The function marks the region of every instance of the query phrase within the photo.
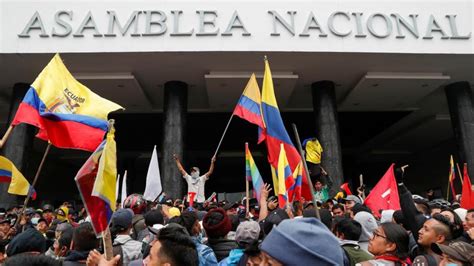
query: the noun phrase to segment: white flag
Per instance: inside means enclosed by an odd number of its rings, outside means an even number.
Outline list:
[[[116,184],[116,194],[115,192],[116,197],[116,201],[118,201],[118,197],[119,193],[117,192],[119,192],[120,178],[120,174],[117,175]]]
[[[126,169],[122,179],[122,183],[121,198],[121,204],[122,208],[123,208],[125,200],[127,197],[127,171]]]
[[[145,191],[143,196],[146,200],[150,201],[154,201],[159,195],[162,191],[161,179],[159,170],[158,159],[156,148],[155,144],[153,151],[148,170],[146,178],[146,184]]]

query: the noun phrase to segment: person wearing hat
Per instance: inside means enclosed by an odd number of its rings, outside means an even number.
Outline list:
[[[214,252],[218,262],[228,256],[231,250],[238,247],[236,241],[227,239],[227,234],[231,231],[232,227],[231,220],[227,215],[224,209],[220,208],[216,208],[209,211],[204,217],[203,222],[203,226],[208,237],[208,245]]]
[[[357,196],[353,195],[348,195],[348,196],[342,199],[342,203],[343,202],[345,207],[345,211],[346,213],[350,213],[350,212],[356,203],[357,204],[362,204],[362,203],[361,199]]]
[[[183,177],[186,181],[188,185],[188,202],[190,201],[189,197],[190,193],[194,193],[195,197],[194,201],[201,204],[205,202],[205,193],[204,189],[205,187],[205,183],[213,173],[216,157],[212,157],[210,167],[207,173],[201,176],[200,171],[198,167],[192,167],[190,173],[185,170],[176,154],[173,155],[177,166]]]
[[[0,221],[0,235],[1,239],[0,240],[7,239],[11,238],[11,232],[10,234],[11,228],[11,221],[8,219],[4,219]]]
[[[49,224],[50,226],[55,217],[54,216],[54,207],[50,204],[45,204],[42,209],[42,216],[47,222],[49,227]]]
[[[262,251],[261,258],[263,262],[261,265],[285,265],[289,266],[304,265],[313,265],[324,266],[343,265],[343,252],[338,241],[333,234],[329,231],[325,225],[315,218],[302,218],[298,219],[287,219],[283,221],[269,233],[262,243],[261,248]]]
[[[8,257],[23,253],[28,253],[32,255],[38,255],[42,253],[46,250],[46,240],[42,234],[35,229],[30,227],[23,232],[19,234],[12,239],[8,245],[6,252]]]
[[[142,243],[138,241],[132,239],[130,235],[132,227],[133,212],[129,209],[119,209],[113,213],[111,230],[116,236],[113,242],[114,250],[114,255],[120,254],[123,265],[128,265],[130,261],[140,259],[142,258]]]
[[[260,227],[258,223],[254,221],[244,221],[238,226],[236,232],[235,236],[235,240],[238,244],[238,248],[231,250],[228,257],[224,259],[219,262],[219,266],[235,265],[239,265],[239,263],[244,257],[244,251],[248,246],[257,241],[258,241],[260,233]]]
[[[237,215],[237,209],[239,206],[239,204],[235,202],[234,203],[230,202],[223,206],[223,208],[226,212],[227,215]]]
[[[48,228],[47,221],[43,218],[41,218],[37,221],[36,228],[41,234],[45,235],[48,230]]]
[[[448,265],[454,265],[461,266],[474,265],[474,247],[470,244],[463,242],[459,241],[457,242],[452,242],[448,245],[439,244],[433,243],[431,246],[432,251],[437,254],[441,256],[441,260],[439,265],[443,266]]]

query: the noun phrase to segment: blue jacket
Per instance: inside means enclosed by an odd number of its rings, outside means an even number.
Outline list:
[[[199,266],[217,266],[218,264],[217,260],[214,253],[212,249],[206,245],[202,244],[198,238],[196,237],[192,237],[194,244],[195,242],[197,252],[198,254],[199,262]]]
[[[231,249],[229,256],[226,258],[225,258],[219,262],[219,266],[223,266],[238,265],[240,260],[244,254],[244,249],[233,249],[232,251]]]

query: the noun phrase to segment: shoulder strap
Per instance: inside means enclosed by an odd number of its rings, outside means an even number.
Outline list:
[[[123,253],[122,244],[115,244],[117,245],[113,245],[113,254],[114,256],[119,255],[120,255],[120,259],[118,263],[119,266],[123,265]]]
[[[354,265],[351,260],[352,260],[351,257],[344,246],[341,247],[343,251],[343,260],[344,266],[349,266]]]

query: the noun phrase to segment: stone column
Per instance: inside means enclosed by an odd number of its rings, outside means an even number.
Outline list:
[[[465,82],[458,82],[450,84],[445,87],[445,91],[447,98],[451,121],[457,145],[460,162],[458,163],[468,163],[469,174],[472,183],[474,180],[474,108],[472,91],[469,83],[464,81]]]
[[[339,130],[337,109],[335,95],[335,87],[333,81],[319,81],[312,84],[312,89],[313,107],[316,125],[316,135],[323,148],[322,159],[321,164],[332,179],[333,185],[330,191],[331,196],[338,192],[343,180],[342,156]]]
[[[1,150],[1,154],[13,162],[18,169],[25,175],[26,175],[28,164],[28,158],[32,148],[35,131],[35,128],[26,124],[20,124],[15,127]],[[18,83],[13,86],[11,101],[10,102],[10,109],[8,122],[7,126],[9,126],[15,115],[19,105],[23,99],[30,86],[29,84],[22,83]],[[19,204],[20,197],[7,193],[9,184],[5,183],[0,183],[0,207],[9,207],[12,205]]]
[[[177,154],[179,158],[183,161],[184,153],[187,106],[187,92],[188,86],[186,83],[179,81],[170,81],[164,84],[164,125],[162,161],[162,174],[163,190],[170,196],[174,198],[182,198],[184,191],[184,180],[175,163],[173,158],[173,154]]]

